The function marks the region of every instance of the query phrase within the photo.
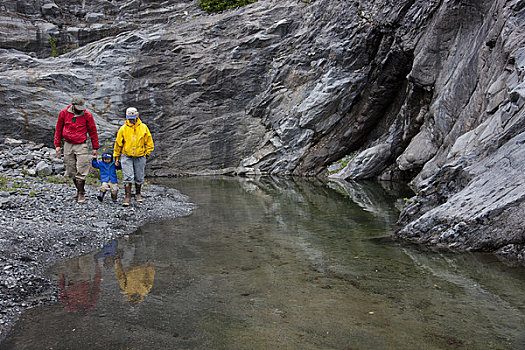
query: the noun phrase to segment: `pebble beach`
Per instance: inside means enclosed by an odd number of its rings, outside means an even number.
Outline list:
[[[86,188],[86,202],[79,204],[71,198],[75,193],[71,180],[63,177],[64,167],[62,159],[56,156],[54,149],[28,141],[6,139],[0,141],[0,341],[6,336],[24,309],[57,301],[58,289],[46,276],[45,271],[56,262],[89,253],[101,247],[110,240],[131,234],[139,227],[149,222],[158,221],[189,215],[194,208],[188,198],[175,189],[146,183],[143,190],[144,202],[139,203],[132,200],[130,207],[122,207],[124,192],[121,184],[117,202],[113,202],[108,194],[102,203],[96,199],[99,183],[92,181]]]

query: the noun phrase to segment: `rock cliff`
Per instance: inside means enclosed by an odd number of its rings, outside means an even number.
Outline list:
[[[0,108],[4,118],[0,136],[21,137],[50,145],[57,114],[77,92],[86,96],[103,139],[110,145],[127,106],[136,106],[152,131],[157,147],[148,169],[149,175],[207,174],[220,173],[245,174],[326,175],[339,181],[370,178],[410,181],[417,195],[408,200],[400,218],[401,227],[396,237],[457,249],[497,251],[525,260],[525,235],[521,218],[525,215],[525,158],[523,153],[525,113],[525,0],[332,1],[269,0],[213,15],[200,11],[194,1],[156,0],[71,1],[47,0],[28,2],[7,0],[0,4]]]

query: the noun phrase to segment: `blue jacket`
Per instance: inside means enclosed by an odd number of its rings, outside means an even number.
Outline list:
[[[118,183],[117,175],[116,173],[116,169],[121,169],[121,166],[115,166],[115,162],[113,161],[109,163],[105,163],[103,160],[98,161],[94,158],[92,161],[92,167],[100,170],[100,180],[103,184],[105,182]]]

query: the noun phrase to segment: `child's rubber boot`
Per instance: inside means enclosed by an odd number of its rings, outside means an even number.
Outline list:
[[[101,202],[102,202],[105,195],[105,191],[100,191],[98,195],[97,194],[97,199]]]
[[[112,192],[111,194],[111,198],[113,202],[116,202],[117,200],[117,192]]]

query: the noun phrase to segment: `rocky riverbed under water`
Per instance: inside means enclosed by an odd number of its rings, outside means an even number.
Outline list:
[[[392,240],[390,236],[406,194],[391,183],[325,183],[313,180],[276,178],[186,177],[173,179],[155,179],[159,184],[179,189],[197,205],[189,216],[143,225],[131,235],[110,242],[88,254],[55,264],[47,272],[60,291],[57,303],[32,308],[23,313],[13,330],[0,345],[4,350],[47,349],[369,349],[485,349],[518,350],[523,343],[525,270],[503,264],[492,254],[469,253],[457,254],[429,249]]]

